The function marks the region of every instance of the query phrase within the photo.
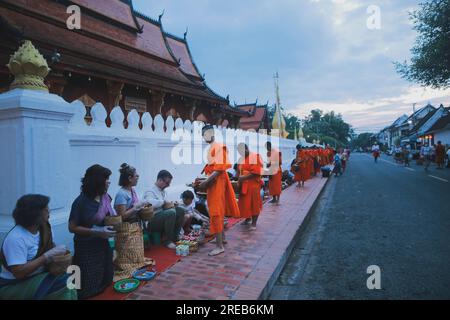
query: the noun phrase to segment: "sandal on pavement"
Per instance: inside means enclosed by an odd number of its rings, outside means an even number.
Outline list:
[[[229,243],[228,242],[228,241],[224,239],[223,238],[222,242],[224,245]],[[217,239],[215,239],[211,241],[211,243],[216,244],[217,243]]]
[[[217,248],[208,253],[209,256],[216,256],[225,252],[225,249],[221,248]]]

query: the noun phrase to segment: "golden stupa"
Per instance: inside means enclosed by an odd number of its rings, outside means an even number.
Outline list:
[[[286,138],[290,135],[289,134],[286,130],[286,123],[282,113],[280,100],[279,89],[278,79],[279,79],[278,73],[274,76],[275,81],[275,85],[276,97],[277,100],[275,112],[273,120],[272,125],[273,134],[277,134],[279,137]]]

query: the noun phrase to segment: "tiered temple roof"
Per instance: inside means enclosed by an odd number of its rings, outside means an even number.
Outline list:
[[[207,101],[217,107],[228,104],[227,99],[213,92],[205,83],[193,60],[186,39],[173,36],[164,32],[160,17],[158,21],[150,18],[134,10],[131,0],[75,0],[71,1],[59,0],[1,0],[0,5],[0,16],[9,27],[19,32],[21,39],[29,39],[46,55],[50,55],[55,50],[62,55],[57,65],[52,67],[87,75],[155,89]],[[74,31],[67,29],[66,20],[69,16],[66,12],[66,7],[71,4],[79,5],[82,11],[81,30]],[[16,49],[15,44],[0,44],[1,49],[0,56],[1,65],[0,72],[6,73],[5,62],[9,60],[9,55]]]
[[[254,130],[265,129],[269,128],[267,108],[269,104],[263,105],[259,105],[255,102],[250,104],[236,105],[235,107],[240,110],[247,113],[247,115],[241,118],[240,125],[241,129],[246,130],[252,129]]]

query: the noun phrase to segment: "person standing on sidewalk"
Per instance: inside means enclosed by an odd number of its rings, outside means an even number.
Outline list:
[[[435,152],[436,156],[436,159],[437,169],[442,169],[444,168],[445,156],[445,147],[443,146],[441,141],[438,141]]]
[[[267,169],[269,177],[269,193],[273,198],[269,203],[279,203],[282,190],[282,156],[281,152],[277,149],[272,147],[271,141],[266,143],[266,148],[268,152],[267,154],[268,160]]]
[[[299,143],[296,148],[297,149],[297,153],[295,161],[293,167],[293,171],[295,175],[294,179],[297,183],[298,181],[297,187],[299,188],[303,186],[305,182],[309,177],[307,161],[307,155],[305,149],[304,151],[302,147]]]
[[[342,174],[345,173],[347,165],[347,154],[344,150],[340,155],[341,164],[342,168]]]
[[[210,125],[206,125],[202,130],[203,139],[210,145],[207,155],[208,162],[203,172],[209,177],[199,185],[199,188],[207,191],[207,201],[210,218],[210,233],[216,235],[216,248],[209,253],[210,256],[215,256],[224,253],[224,220],[225,216],[240,217],[239,207],[236,201],[235,193],[231,184],[227,171],[231,166],[228,160],[227,150],[226,146],[215,142],[214,127]]]
[[[238,178],[240,189],[239,200],[238,204],[241,218],[246,218],[244,225],[251,225],[249,229],[251,231],[256,230],[256,226],[259,215],[262,209],[262,200],[260,195],[261,185],[261,177],[263,170],[263,163],[259,154],[250,152],[248,146],[244,143],[238,144],[238,151],[241,157],[238,163]]]
[[[342,174],[342,164],[341,157],[339,153],[336,153],[334,157],[334,167],[333,172],[335,175],[335,177],[341,176]]]
[[[428,171],[429,166],[431,162],[431,149],[428,145],[424,145],[421,147],[420,154],[420,155],[424,162],[424,167],[425,171]]]

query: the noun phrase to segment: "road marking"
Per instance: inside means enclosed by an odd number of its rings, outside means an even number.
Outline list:
[[[393,163],[393,162],[382,159],[379,159],[379,161],[382,161],[390,164],[396,166],[401,166],[399,164]]]
[[[444,182],[449,182],[449,180],[435,176],[431,175],[427,175],[430,177]],[[382,159],[378,159],[382,161],[398,167],[402,166],[402,165],[394,163],[394,162],[389,161]],[[405,167],[405,169],[415,172],[416,172],[416,170],[408,167]],[[370,156],[365,154],[365,156],[370,157]]]
[[[428,175],[428,176],[444,182],[450,182],[448,180],[438,177],[432,175]]]

